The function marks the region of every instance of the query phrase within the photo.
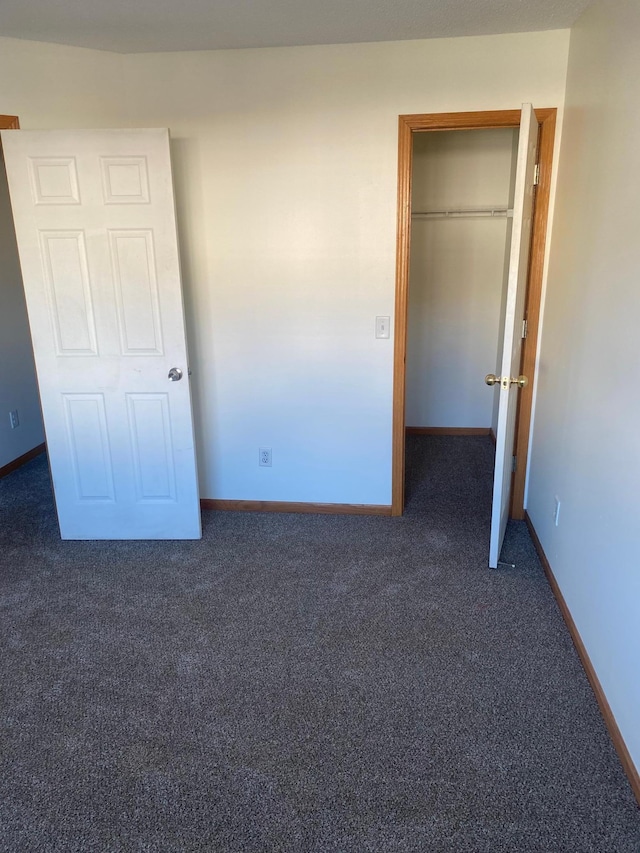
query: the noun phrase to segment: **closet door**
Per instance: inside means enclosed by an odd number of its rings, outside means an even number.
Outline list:
[[[496,443],[496,450],[490,543],[489,567],[497,568],[508,520],[512,475],[512,463],[516,421],[517,395],[526,379],[518,376],[520,370],[522,341],[521,332],[524,317],[532,225],[536,157],[537,153],[538,125],[532,106],[524,103],[522,109],[517,160],[512,236],[510,252],[501,373],[499,377],[487,376],[487,384],[500,383],[500,391]]]

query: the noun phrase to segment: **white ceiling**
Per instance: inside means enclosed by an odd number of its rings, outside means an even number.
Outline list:
[[[533,31],[570,27],[592,0],[0,0],[0,35],[4,36],[81,46],[125,53],[367,42]]]

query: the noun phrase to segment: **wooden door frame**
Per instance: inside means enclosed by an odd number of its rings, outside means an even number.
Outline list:
[[[18,129],[20,128],[18,116],[0,115],[0,130],[5,129]]]
[[[407,325],[411,228],[411,209],[413,134],[417,132],[463,130],[519,127],[521,110],[496,111],[403,115],[399,116],[398,157],[398,195],[393,399],[392,454],[392,516],[402,515],[404,507],[405,471],[405,424]],[[538,159],[540,176],[536,192],[526,300],[527,335],[522,348],[521,370],[530,380],[528,386],[519,393],[514,454],[517,458],[517,467],[512,480],[510,517],[524,519],[524,497],[532,407],[549,203],[557,110],[553,108],[534,109],[539,126]]]

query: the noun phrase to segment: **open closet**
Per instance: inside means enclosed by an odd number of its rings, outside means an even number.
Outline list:
[[[520,110],[409,115],[399,116],[398,157],[398,222],[394,364],[392,515],[402,515],[405,498],[405,439],[407,426],[421,432],[495,433],[496,443],[488,566],[496,568],[508,518],[524,518],[524,499],[553,154],[556,109],[523,104]]]
[[[496,434],[499,387],[488,388],[483,380],[487,373],[500,371],[517,152],[518,128],[507,127],[414,134],[410,267],[407,326],[406,399],[406,426],[408,432],[455,434]]]

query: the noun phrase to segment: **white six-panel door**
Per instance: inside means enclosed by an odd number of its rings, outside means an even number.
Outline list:
[[[514,443],[518,394],[521,390],[515,381],[519,376],[522,342],[522,322],[524,318],[531,236],[538,132],[538,124],[531,104],[524,104],[522,108],[516,171],[513,222],[509,264],[499,397],[499,406],[496,436],[496,449],[490,542],[489,567],[497,568],[508,519],[512,474],[512,456]]]
[[[51,470],[61,534],[64,539],[195,539],[201,536],[199,501],[168,133],[167,129],[88,131],[3,131],[2,137],[35,356]]]

